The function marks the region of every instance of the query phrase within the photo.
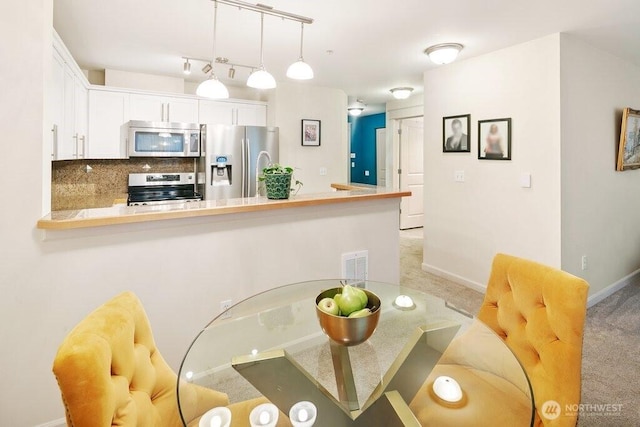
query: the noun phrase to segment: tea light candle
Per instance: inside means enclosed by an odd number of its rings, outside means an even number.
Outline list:
[[[271,417],[268,411],[264,410],[265,411],[260,412],[258,419],[260,425],[267,425],[271,421]]]
[[[221,427],[222,425],[222,419],[219,415],[215,415],[211,418],[210,423],[210,427]]]
[[[309,416],[308,411],[305,409],[303,408],[298,411],[298,420],[302,422],[304,422],[308,420]]]
[[[436,395],[443,400],[447,402],[454,403],[459,402],[462,398],[462,391],[460,386],[456,380],[450,377],[446,376],[440,376],[435,379],[433,385],[433,390]]]
[[[315,405],[311,402],[307,401],[302,401],[295,403],[291,408],[289,412],[289,418],[293,427],[312,427],[315,423],[317,415],[317,409]]]
[[[396,306],[402,309],[408,309],[414,307],[414,303],[412,299],[412,298],[407,295],[400,295],[395,299],[394,303]]]

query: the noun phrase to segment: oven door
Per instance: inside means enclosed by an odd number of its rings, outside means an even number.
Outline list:
[[[128,153],[130,157],[200,157],[200,133],[197,125],[192,125],[173,123],[131,122],[129,127],[128,142]]]

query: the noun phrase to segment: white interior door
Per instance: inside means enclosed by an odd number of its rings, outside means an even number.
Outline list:
[[[400,229],[405,229],[423,227],[424,213],[423,196],[424,176],[424,167],[423,148],[424,144],[423,135],[423,118],[401,119],[399,131],[400,166],[399,170],[400,188],[403,191],[411,191],[413,196],[402,198],[401,202],[400,223]]]
[[[386,134],[386,128],[376,128],[376,157],[377,179],[377,185],[383,187],[387,187],[386,178]]]

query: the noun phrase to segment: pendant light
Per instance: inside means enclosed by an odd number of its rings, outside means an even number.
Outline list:
[[[308,80],[314,78],[314,73],[310,65],[304,62],[303,55],[303,49],[304,23],[301,23],[300,55],[298,61],[290,65],[287,70],[286,74],[288,78],[300,80]]]
[[[206,80],[199,84],[196,93],[199,96],[214,99],[224,99],[229,98],[229,93],[227,88],[222,82],[218,80],[212,66],[210,77]],[[213,38],[212,61],[212,65],[215,61],[216,55],[216,41],[217,19],[217,14],[218,2],[214,0]]]
[[[247,86],[258,89],[271,89],[276,87],[276,82],[273,76],[265,70],[264,64],[263,53],[264,27],[264,13],[261,13],[261,28],[260,51],[260,68],[252,73],[249,77],[247,81]]]

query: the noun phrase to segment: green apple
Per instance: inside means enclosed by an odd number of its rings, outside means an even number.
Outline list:
[[[326,297],[328,298],[323,298],[318,304],[318,308],[324,312],[328,314],[334,315],[338,316],[340,310],[338,305],[334,299],[330,298]]]
[[[344,285],[341,296],[337,300],[340,309],[343,315],[347,316],[356,311],[362,310],[364,306],[360,297],[353,287],[349,285]]]
[[[351,318],[359,318],[368,316],[371,314],[371,310],[368,308],[364,308],[364,309],[350,313],[348,317]]]

